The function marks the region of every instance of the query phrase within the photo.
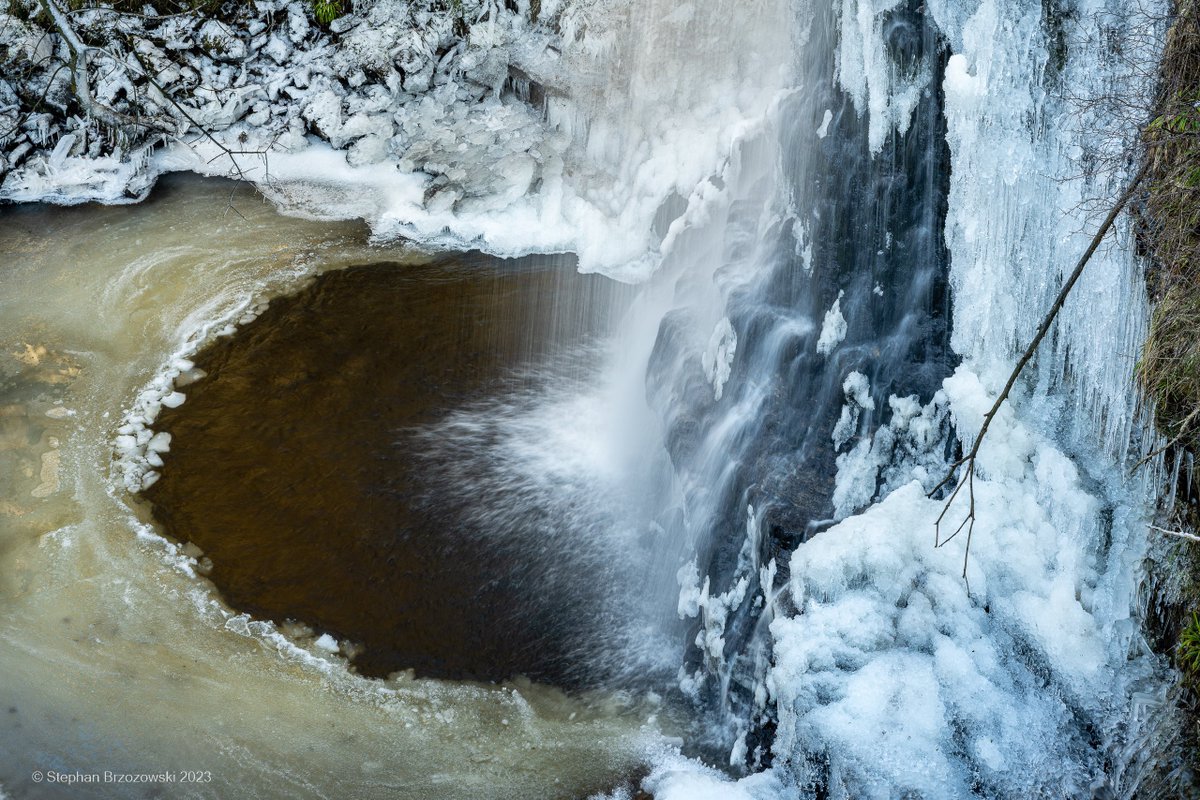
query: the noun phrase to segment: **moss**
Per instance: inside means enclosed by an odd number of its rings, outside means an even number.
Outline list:
[[[1200,453],[1200,184],[1200,0],[1176,0],[1174,20],[1166,39],[1151,119],[1143,131],[1146,174],[1143,200],[1137,211],[1140,246],[1148,257],[1148,287],[1153,305],[1149,330],[1136,371],[1141,388],[1153,409],[1156,428],[1170,443],[1166,451],[1167,464],[1190,464]],[[1146,796],[1177,796],[1177,792],[1194,789],[1191,776],[1200,775],[1200,602],[1200,544],[1163,535],[1154,542],[1147,568],[1150,599],[1147,631],[1157,651],[1171,656],[1181,676],[1172,697],[1179,714],[1177,736],[1162,761],[1176,765],[1151,781],[1162,785]],[[1187,467],[1170,476],[1174,484],[1164,487],[1163,495],[1175,498],[1173,507],[1165,510],[1162,524],[1200,530],[1200,490]]]
[[[1200,613],[1193,611],[1190,618],[1180,634],[1179,641],[1176,647],[1176,662],[1179,668],[1191,682],[1200,679]]]
[[[1145,199],[1139,211],[1141,242],[1154,264],[1148,277],[1154,307],[1149,332],[1136,372],[1143,389],[1154,405],[1157,428],[1177,446],[1193,453],[1200,452],[1200,309],[1200,204],[1197,200],[1197,189],[1200,185],[1200,0],[1177,0],[1176,17],[1166,39],[1152,121],[1143,130],[1147,175]]]

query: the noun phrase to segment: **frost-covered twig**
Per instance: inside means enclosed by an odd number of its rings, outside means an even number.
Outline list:
[[[46,85],[37,101],[31,104],[31,111],[23,116],[18,114],[12,126],[6,130],[0,132],[0,143],[6,142],[10,136],[17,132],[28,119],[34,113],[46,102],[50,92],[59,73],[69,65],[63,63],[59,63],[46,81]]]
[[[66,44],[71,54],[73,61],[71,68],[74,79],[75,94],[85,114],[94,117],[114,130],[119,130],[126,126],[140,124],[137,120],[119,113],[95,99],[92,94],[88,68],[87,54],[92,48],[82,41],[67,19],[55,0],[38,0],[41,6]]]
[[[1049,331],[1057,315],[1085,267],[1137,189],[1148,171],[1148,166],[1143,164],[1111,209],[1065,283],[1043,320],[1037,332],[1011,373],[1003,389],[986,415],[969,452],[951,465],[946,474],[927,495],[931,498],[944,487],[954,481],[958,468],[967,465],[966,474],[958,480],[955,489],[946,500],[943,510],[935,522],[935,547],[940,547],[955,537],[965,526],[968,530],[962,577],[966,578],[968,559],[976,512],[973,485],[977,457],[982,441],[1001,406],[1008,397],[1018,378]],[[960,492],[964,483],[968,486],[969,504],[967,515],[951,535],[944,540],[940,540],[941,523]]]
[[[250,182],[237,158],[238,155],[258,155],[263,157],[265,163],[267,156],[267,149],[257,150],[234,150],[225,145],[195,119],[189,111],[171,96],[167,92],[156,80],[151,70],[131,43],[129,51],[137,62],[145,79],[157,92],[159,96],[177,110],[182,117],[205,138],[209,140],[230,159],[234,171],[240,180]],[[264,174],[269,180],[269,170],[264,163]]]
[[[1192,541],[1200,542],[1200,536],[1183,531],[1175,531],[1166,529],[1153,525],[1149,525],[1148,528],[1153,531],[1172,536]]]

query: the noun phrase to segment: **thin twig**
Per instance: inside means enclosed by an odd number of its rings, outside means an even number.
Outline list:
[[[234,150],[224,144],[203,126],[199,124],[188,110],[171,96],[165,90],[156,80],[150,68],[145,62],[131,42],[129,51],[137,62],[142,72],[143,76],[165,101],[171,104],[186,120],[190,125],[223,152],[212,158],[209,163],[224,155],[229,158],[233,169],[239,180],[250,182],[237,158],[238,155],[258,155],[264,159],[264,174],[269,175],[269,167],[265,164],[267,156],[266,150]]]
[[[1180,433],[1161,447],[1151,452],[1141,459],[1130,469],[1130,473],[1136,472],[1140,468],[1162,453],[1164,453],[1180,442],[1185,436],[1192,432],[1190,426],[1192,421],[1200,412],[1200,406],[1196,406],[1180,424]]]

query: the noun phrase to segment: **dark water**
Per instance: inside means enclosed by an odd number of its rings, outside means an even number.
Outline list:
[[[650,364],[647,389],[663,416],[672,461],[684,484],[703,488],[689,498],[691,525],[699,528],[701,574],[709,576],[716,594],[747,578],[751,589],[725,622],[723,672],[707,685],[710,705],[724,705],[734,719],[754,718],[749,738],[752,768],[768,764],[773,722],[771,709],[755,709],[747,688],[760,684],[769,659],[770,635],[762,623],[758,566],[775,559],[775,586],[787,580],[789,555],[797,545],[833,523],[832,495],[837,468],[831,434],[845,399],[842,383],[855,370],[868,377],[876,410],[863,416],[851,444],[871,435],[890,418],[887,397],[915,395],[927,403],[953,366],[949,337],[948,255],[942,237],[946,208],[948,160],[940,83],[948,48],[915,0],[888,11],[885,26],[892,68],[928,81],[907,133],[890,135],[877,155],[868,150],[867,121],[838,86],[831,54],[837,34],[836,6],[821,11],[812,22],[811,38],[798,57],[811,84],[784,101],[780,173],[790,208],[806,230],[807,242],[799,241],[790,220],[759,229],[761,206],[746,202],[731,215],[724,262],[734,267],[746,259],[747,242],[755,242],[755,279],[728,293],[725,311],[738,335],[738,351],[723,397],[715,402],[697,362],[680,352],[689,315],[683,307],[664,317]],[[824,314],[838,300],[848,327],[844,340],[826,356],[815,350]],[[747,511],[752,508],[761,536],[747,543]],[[831,117],[824,139],[814,134],[828,109]],[[723,435],[722,458],[713,460],[711,442]],[[687,668],[703,665],[702,653],[692,650]]]
[[[438,426],[456,410],[493,397],[519,397],[544,382],[586,381],[592,367],[568,356],[606,332],[628,291],[605,278],[578,275],[567,258],[543,257],[506,261],[471,254],[429,265],[376,264],[323,274],[296,295],[275,299],[258,319],[208,347],[194,360],[209,376],[186,389],[187,403],[162,413],[157,427],[173,435],[162,478],[146,492],[157,518],[174,539],[196,543],[212,561],[211,578],[231,606],[277,622],[296,620],[362,647],[352,662],[361,673],[377,677],[410,667],[423,676],[497,681],[517,674],[572,687],[588,682],[580,662],[596,614],[595,581],[552,579],[565,573],[558,554],[528,547],[525,534],[562,518],[554,508],[520,507],[518,497],[446,483],[478,480],[485,485],[490,465],[486,435],[464,442],[440,440],[455,430]]]

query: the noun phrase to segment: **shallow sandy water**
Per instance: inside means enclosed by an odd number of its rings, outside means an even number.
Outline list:
[[[232,186],[181,178],[167,181],[151,201],[136,207],[56,209],[37,207],[0,209],[0,607],[0,784],[11,797],[554,797],[581,796],[635,769],[649,744],[662,740],[645,710],[618,696],[573,697],[531,684],[491,686],[430,680],[368,681],[347,673],[341,662],[302,640],[296,644],[221,605],[205,579],[189,574],[173,547],[152,533],[113,473],[112,442],[120,417],[145,382],[208,321],[234,313],[243,304],[295,286],[309,274],[351,264],[422,259],[416,254],[370,246],[362,226],[284,219],[243,188],[227,212]],[[101,783],[70,787],[32,780],[34,770],[74,773],[139,772],[202,770],[212,782],[155,789]]]

